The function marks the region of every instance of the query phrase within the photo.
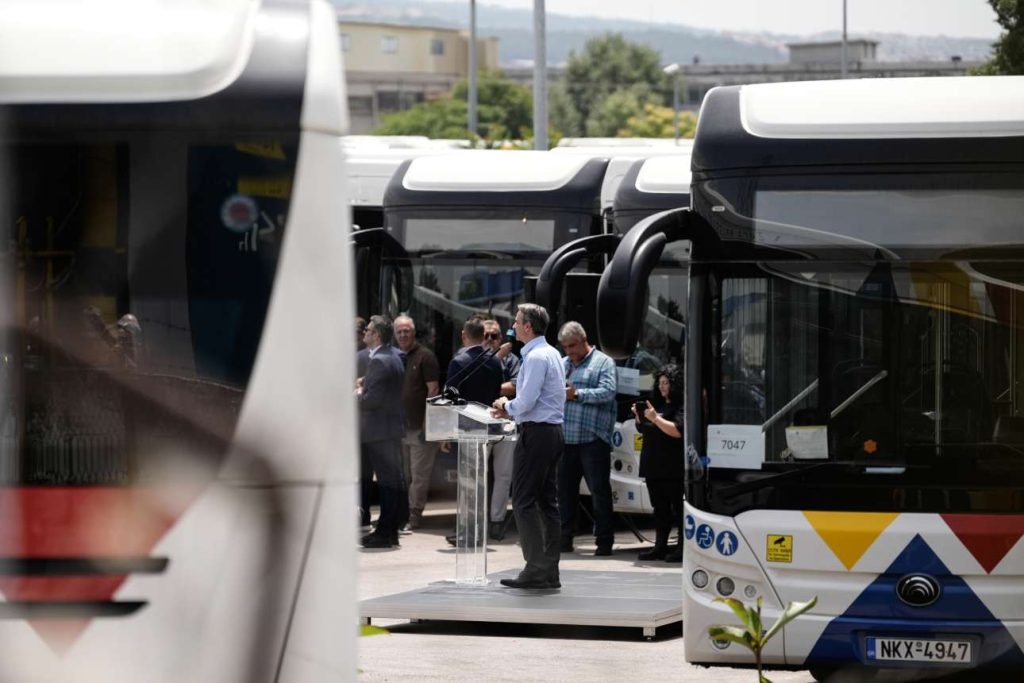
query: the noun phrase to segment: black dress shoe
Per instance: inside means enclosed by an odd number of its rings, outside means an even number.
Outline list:
[[[664,560],[667,563],[681,563],[683,558],[683,549],[681,545],[670,551],[665,557]]]
[[[490,540],[497,542],[502,541],[505,536],[505,521],[493,521],[489,523],[488,536]]]
[[[557,576],[553,578],[549,577],[548,582],[548,588],[560,588],[561,584],[559,579]]]
[[[609,556],[613,555],[612,544],[608,543],[609,544],[598,544],[594,554],[596,556]]]
[[[649,550],[639,553],[638,556],[638,561],[648,561],[661,560],[665,559],[668,550],[663,546],[656,546]]]
[[[552,585],[548,580],[524,579],[518,577],[510,579],[501,579],[500,583],[507,587],[525,589],[546,589],[556,587],[560,587],[560,583],[556,586]]]
[[[399,546],[397,535],[391,536],[383,534],[372,533],[363,538],[362,544],[364,548],[389,548],[395,546]]]

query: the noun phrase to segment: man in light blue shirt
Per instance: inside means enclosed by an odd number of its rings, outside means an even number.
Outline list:
[[[515,399],[500,398],[493,403],[496,415],[514,419],[520,429],[514,455],[512,489],[513,509],[526,565],[516,579],[502,579],[501,583],[508,587],[534,589],[559,588],[560,519],[557,502],[556,485],[557,464],[564,450],[563,424],[566,388],[564,369],[560,353],[543,338],[550,319],[545,309],[535,304],[522,304],[518,308],[514,326],[517,338],[524,343]]]

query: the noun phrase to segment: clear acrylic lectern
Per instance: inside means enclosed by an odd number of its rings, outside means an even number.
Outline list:
[[[478,403],[457,404],[442,400],[427,404],[425,418],[425,436],[428,441],[458,441],[456,533],[456,567],[455,580],[456,584],[486,585],[487,523],[488,514],[487,479],[488,444],[498,441],[515,439],[515,424],[508,420],[492,417],[488,407]]]

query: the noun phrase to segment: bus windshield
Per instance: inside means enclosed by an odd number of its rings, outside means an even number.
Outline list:
[[[461,346],[460,330],[466,319],[476,313],[487,314],[507,329],[511,328],[518,305],[527,301],[527,281],[538,274],[545,260],[552,250],[566,241],[594,233],[601,225],[593,216],[576,212],[507,207],[501,210],[419,210],[389,211],[386,220],[388,232],[406,251],[400,255],[383,255],[381,278],[382,305],[388,315],[408,314],[415,320],[418,340],[436,353],[443,375],[452,356]]]
[[[711,510],[730,515],[749,508],[947,512],[1020,512],[1024,507],[1024,358],[1020,323],[1024,309],[1024,267],[1011,226],[1019,232],[1021,191],[1004,187],[965,191],[958,201],[922,190],[803,193],[808,202],[793,202],[795,194],[755,191],[753,217],[742,236],[736,211],[714,225],[721,238],[751,241],[815,259],[748,262],[704,262],[704,303],[697,308],[709,336],[698,356],[705,377],[703,406],[692,406],[702,431],[696,442],[705,444],[709,474],[701,484]],[[906,215],[926,216],[904,229]],[[976,220],[968,224],[963,207],[969,205]],[[873,203],[885,197],[885,212]]]

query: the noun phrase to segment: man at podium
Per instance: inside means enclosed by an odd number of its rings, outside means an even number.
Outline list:
[[[549,322],[549,315],[543,307],[535,304],[521,304],[518,308],[514,325],[516,336],[524,344],[516,398],[500,397],[493,403],[494,415],[512,419],[517,423],[519,434],[514,455],[512,488],[513,510],[526,566],[515,579],[502,579],[501,583],[507,587],[531,589],[559,588],[560,518],[557,503],[556,471],[558,462],[564,451],[563,425],[566,384],[562,359],[557,350],[546,342],[544,334]]]

